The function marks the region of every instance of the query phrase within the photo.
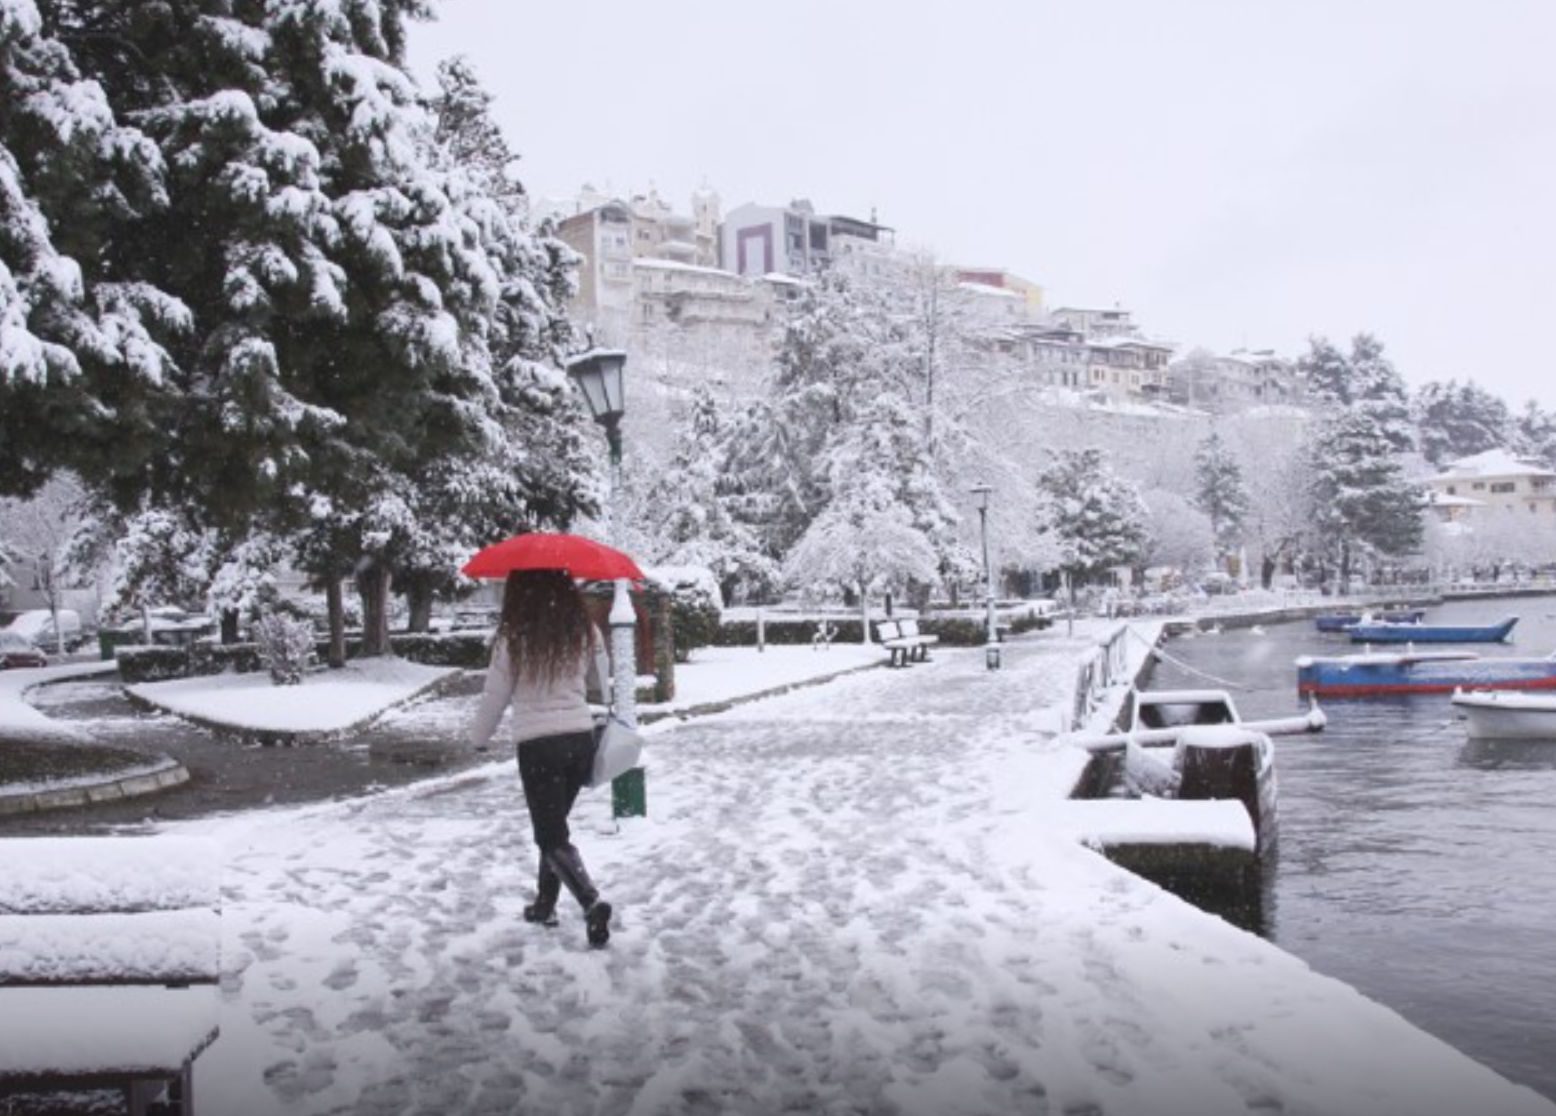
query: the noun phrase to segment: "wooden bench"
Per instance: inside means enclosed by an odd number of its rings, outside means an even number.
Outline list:
[[[6,841],[6,856],[0,864],[0,1100],[94,1091],[120,1091],[128,1113],[193,1116],[192,1063],[217,1037],[220,1014],[220,860],[211,842],[166,837],[113,837],[109,838],[19,838]]]
[[[889,666],[906,666],[915,661],[927,661],[929,647],[939,642],[937,636],[920,634],[917,619],[876,621],[877,638],[890,654]]]

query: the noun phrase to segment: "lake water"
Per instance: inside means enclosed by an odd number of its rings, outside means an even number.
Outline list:
[[[1276,739],[1281,847],[1265,909],[1268,938],[1320,971],[1343,980],[1508,1077],[1556,1099],[1556,741],[1471,744],[1446,695],[1325,701],[1330,727],[1322,734]],[[1344,636],[1318,634],[1307,621],[1170,640],[1163,651],[1188,667],[1235,683],[1233,695],[1244,718],[1283,715],[1306,707],[1296,696],[1295,658],[1302,654],[1346,654],[1358,649]],[[1428,609],[1427,622],[1468,623],[1520,616],[1513,643],[1462,648],[1486,655],[1544,656],[1556,649],[1556,596],[1451,603]],[[1203,675],[1164,660],[1150,682],[1158,689],[1212,685]]]

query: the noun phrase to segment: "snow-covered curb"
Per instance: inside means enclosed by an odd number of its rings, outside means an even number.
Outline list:
[[[38,686],[116,671],[116,664],[111,661],[84,662],[40,668],[0,671],[0,747],[8,739],[35,740],[85,741],[87,737],[77,729],[52,720],[26,702],[25,694]]]
[[[165,757],[143,765],[133,765],[114,771],[55,780],[44,780],[29,784],[6,784],[5,794],[0,794],[0,816],[82,806],[131,798],[176,786],[188,781],[191,775],[182,764],[170,757]]]
[[[460,668],[425,666],[396,658],[349,661],[344,668],[311,675],[297,686],[274,686],[266,673],[227,674],[143,684],[126,688],[126,696],[140,705],[171,714],[210,729],[259,738],[267,743],[308,744],[337,739],[365,728],[389,711],[440,689],[465,673]]]

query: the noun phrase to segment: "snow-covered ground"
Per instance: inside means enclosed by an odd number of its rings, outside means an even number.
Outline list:
[[[1198,1114],[1260,1112],[1357,1114],[1556,1113],[1556,1106],[1496,1076],[1362,995],[1110,864],[1050,823],[1078,768],[1075,754],[1053,738],[1095,628],[1078,623],[1074,640],[1056,631],[1012,642],[1002,672],[985,671],[980,650],[943,651],[932,664],[863,673],[689,722],[650,726],[647,819],[612,824],[605,794],[589,794],[574,817],[578,844],[619,915],[610,949],[587,951],[576,910],[553,931],[523,923],[534,852],[511,761],[366,799],[174,826],[218,843],[225,866],[221,1037],[195,1064],[200,1107],[219,1113],[633,1113],[760,1112]]]
[[[457,668],[427,666],[396,658],[351,660],[344,668],[309,674],[296,686],[275,686],[266,672],[228,673],[128,686],[129,694],[168,712],[234,728],[297,733],[333,733],[359,725],[408,700],[446,678],[459,673]]]
[[[750,647],[703,647],[693,653],[691,662],[676,666],[676,696],[672,702],[643,705],[645,711],[675,711],[729,700],[745,695],[761,693],[885,662],[887,654],[880,646],[854,644],[835,644],[823,650],[807,646],[770,645],[761,653]]]

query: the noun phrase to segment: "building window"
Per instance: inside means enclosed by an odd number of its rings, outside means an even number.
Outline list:
[[[1495,482],[1491,484],[1491,492],[1500,494],[1511,493],[1517,490],[1515,482]]]
[[[1456,495],[1456,487],[1451,485],[1446,487],[1446,493],[1449,495]]]

